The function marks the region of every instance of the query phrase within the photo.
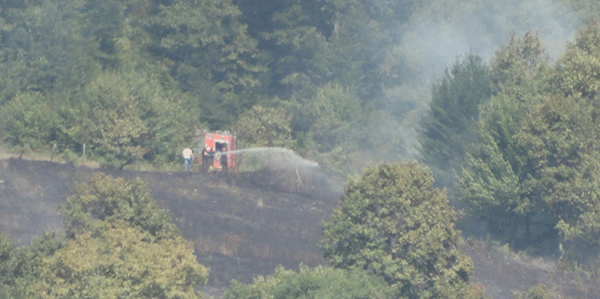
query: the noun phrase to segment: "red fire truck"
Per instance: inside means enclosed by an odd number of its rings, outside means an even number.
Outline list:
[[[237,171],[237,156],[235,152],[237,149],[237,137],[229,131],[218,131],[213,133],[208,132],[206,133],[200,133],[200,150],[209,147],[211,150],[211,155],[209,156],[200,155],[199,160],[200,164],[205,171],[211,170],[220,171],[230,171],[234,172]],[[208,158],[209,161],[204,161],[202,160]]]

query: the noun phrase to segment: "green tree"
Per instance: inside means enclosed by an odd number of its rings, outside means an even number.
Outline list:
[[[273,108],[256,105],[241,115],[234,128],[238,138],[248,145],[256,146],[279,147],[292,147],[292,140],[290,124],[290,117],[288,116],[284,107]]]
[[[600,91],[600,80],[597,75],[600,65],[600,27],[597,22],[592,22],[578,31],[575,41],[567,46],[566,52],[557,64],[557,70],[553,79],[557,87],[558,96],[551,99],[539,114],[543,116],[542,121],[527,127],[525,138],[525,146],[535,144],[540,152],[527,151],[527,157],[532,159],[536,166],[531,185],[535,187],[541,199],[550,206],[557,228],[565,243],[566,257],[584,264],[600,255],[600,230],[597,223],[600,213],[599,188],[597,178],[600,174],[600,155],[596,152],[600,145],[598,141],[600,137],[598,114],[600,107],[597,96]]]
[[[460,189],[462,198],[469,204],[475,214],[487,219],[493,231],[518,248],[532,247],[557,253],[559,246],[558,242],[563,242],[567,259],[581,263],[597,258],[600,251],[598,221],[600,208],[597,177],[600,173],[600,157],[597,153],[600,138],[597,95],[600,90],[597,75],[600,65],[600,27],[594,22],[580,30],[574,42],[568,46],[565,54],[541,86],[551,86],[551,90],[539,90],[539,86],[530,85],[536,77],[503,76],[524,82],[521,86],[513,84],[500,84],[500,94],[492,99],[487,109],[493,109],[482,122],[481,141],[477,150],[473,152],[468,166],[463,173]]]
[[[319,267],[311,268],[301,266],[298,273],[279,266],[273,275],[265,278],[261,277],[255,278],[252,284],[247,285],[234,281],[224,296],[225,299],[256,299],[279,298],[299,299],[304,298],[341,299],[382,298],[396,298],[393,289],[380,278],[362,270],[349,270]]]
[[[368,163],[363,155],[358,155],[359,143],[365,140],[358,138],[356,132],[363,118],[360,100],[354,91],[339,84],[330,83],[318,88],[314,97],[306,100],[299,99],[291,102],[291,110],[293,114],[291,125],[294,129],[294,136],[297,142],[297,150],[302,154],[316,158],[330,169],[341,174],[350,172]]]
[[[542,284],[541,284],[534,286],[528,290],[525,294],[518,294],[520,293],[515,294],[515,299],[557,299],[562,298],[558,294],[548,289],[546,285]]]
[[[25,150],[46,150],[45,145],[47,145],[51,139],[51,128],[57,124],[58,116],[51,106],[44,101],[43,96],[38,93],[29,93],[25,94],[19,93],[0,108],[0,129],[4,133],[0,135],[3,143],[13,148]]]
[[[551,97],[542,105],[528,116],[521,131],[515,137],[519,158],[526,173],[521,176],[519,189],[522,193],[521,200],[513,211],[525,216],[527,237],[540,243],[549,237],[557,238],[556,224],[560,221],[566,224],[587,226],[580,218],[585,211],[593,213],[598,210],[598,184],[595,178],[600,172],[600,158],[594,149],[599,147],[600,132],[594,115],[596,110],[586,100],[559,95]],[[574,245],[565,247],[572,253],[582,257],[590,253],[588,246]],[[537,225],[537,236],[531,236],[530,225]],[[594,239],[589,245],[595,244],[593,252],[599,252],[598,242]],[[539,227],[545,227],[543,233]],[[565,236],[570,234],[563,231]],[[598,235],[591,238],[595,239]]]
[[[529,246],[531,216],[522,209],[526,195],[522,188],[521,182],[528,175],[527,170],[519,156],[515,136],[521,130],[524,120],[537,104],[542,103],[551,92],[550,72],[545,51],[537,35],[527,33],[521,38],[514,35],[506,46],[497,51],[492,63],[491,75],[492,85],[492,97],[482,110],[478,127],[478,141],[468,149],[466,165],[463,170],[458,185],[458,197],[470,207],[471,215],[485,219],[491,232],[505,241],[509,241],[516,247]]]
[[[460,170],[464,163],[468,145],[475,141],[476,131],[479,114],[480,106],[488,101],[491,95],[489,67],[485,65],[480,57],[473,54],[469,54],[463,58],[458,59],[450,68],[446,69],[444,76],[433,85],[429,112],[421,121],[422,131],[421,144],[424,161],[436,171],[443,185],[452,185],[452,176],[455,171]]]
[[[67,99],[73,98],[100,70],[100,66],[94,61],[93,56],[97,43],[90,37],[83,34],[82,29],[86,21],[80,11],[84,5],[83,1],[41,1],[4,2],[2,9],[5,18],[11,25],[0,28],[2,39],[2,48],[0,70],[0,110],[7,114],[2,117],[5,134],[3,140],[8,145],[18,149],[27,148],[39,151],[47,151],[52,143],[68,141],[60,147],[70,147],[72,144],[61,130],[63,123],[61,107],[72,107]]]
[[[183,239],[180,231],[172,222],[167,212],[159,208],[141,179],[126,181],[103,174],[96,174],[89,184],[83,183],[76,186],[75,195],[67,200],[66,204],[61,206],[61,213],[64,218],[67,243],[43,259],[43,263],[38,269],[38,279],[29,285],[27,289],[31,297],[36,298],[147,298],[202,298],[196,288],[206,284],[209,269],[197,263],[193,250],[193,244]]]
[[[84,144],[87,157],[97,159],[102,165],[120,168],[143,160],[163,166],[178,157],[172,149],[177,147],[193,134],[192,121],[198,122],[199,109],[189,109],[190,103],[197,106],[197,98],[193,102],[178,89],[161,60],[152,59],[147,49],[150,39],[142,22],[158,4],[153,1],[138,0],[122,1],[45,1],[41,0],[3,5],[4,16],[12,25],[0,28],[2,36],[3,62],[0,66],[0,111],[7,116],[2,118],[3,142],[16,148],[44,151],[54,148],[70,159],[81,154]]]
[[[321,85],[336,82],[345,87],[352,87],[362,101],[380,100],[383,95],[383,87],[389,84],[396,86],[406,68],[387,65],[386,59],[396,41],[401,38],[403,24],[408,21],[416,5],[409,1],[392,1],[382,0],[366,2],[358,1],[322,1],[318,0],[304,1],[293,0],[281,1],[267,9],[258,10],[250,1],[239,0],[241,11],[265,15],[260,21],[247,21],[251,24],[259,23],[251,32],[261,43],[261,49],[265,49],[273,59],[269,66],[273,73],[273,83],[281,99],[304,98],[312,98]]]
[[[138,229],[146,234],[145,238],[152,240],[158,240],[166,238],[173,238],[181,235],[181,233],[165,210],[159,208],[143,181],[139,178],[128,181],[118,178],[113,178],[104,174],[96,174],[89,184],[83,183],[77,185],[75,195],[67,199],[66,203],[61,206],[61,214],[63,215],[67,237],[72,238],[87,231],[96,233],[105,229],[105,225],[120,220],[127,222],[130,226]]]
[[[325,4],[321,1],[301,1],[293,0],[285,2],[285,6],[272,6],[277,9],[271,12],[270,26],[269,30],[260,33],[272,60],[269,66],[275,80],[272,84],[277,87],[278,95],[283,99],[288,99],[293,96],[312,97],[316,81],[321,74],[318,70],[319,66],[314,63],[316,53],[323,52],[326,41],[323,25],[327,22],[328,11],[322,9]]]
[[[99,71],[98,65],[94,62],[92,54],[96,50],[97,44],[92,37],[83,34],[84,16],[80,12],[84,4],[83,1],[23,1],[18,9],[7,9],[7,17],[11,25],[0,29],[2,37],[2,58],[3,62],[0,66],[0,105],[17,94],[35,92],[46,96],[58,91],[76,92]],[[8,4],[9,8],[15,4]]]
[[[351,91],[338,84],[329,84],[319,88],[315,97],[310,103],[308,110],[313,121],[310,132],[313,137],[314,143],[320,153],[326,153],[330,151],[337,145],[342,145],[352,138],[352,133],[355,126],[362,116],[361,111],[360,102],[357,96]]]
[[[0,296],[4,298],[9,298],[14,296],[15,291],[12,289],[16,287],[15,278],[15,267],[14,258],[16,251],[16,246],[9,239],[5,234],[0,234]]]
[[[179,236],[163,240],[159,243],[147,241],[144,232],[130,226],[125,222],[120,220],[115,222],[105,222],[105,229],[96,235],[89,231],[73,237],[66,246],[56,251],[53,256],[47,259],[41,274],[42,281],[31,285],[31,292],[38,298],[170,298],[190,299],[203,297],[194,289],[207,283],[208,269],[198,264],[193,253],[193,245]]]
[[[62,240],[54,235],[44,234],[35,238],[29,246],[16,247],[14,243],[5,235],[0,235],[0,295],[3,298],[33,298],[29,287],[35,283],[40,282],[40,275],[41,271],[44,267],[44,259],[46,259],[63,246]]]
[[[407,154],[408,143],[398,131],[401,122],[415,124],[409,118],[421,105],[407,99],[406,92],[400,88],[414,78],[414,70],[410,69],[411,62],[398,54],[398,40],[402,40],[405,27],[415,9],[422,4],[409,1],[319,1],[280,1],[275,5],[257,8],[251,1],[239,0],[241,11],[265,16],[248,31],[259,41],[259,47],[268,53],[271,59],[268,65],[273,75],[270,86],[280,99],[291,102],[293,135],[297,142],[297,151],[318,160],[338,173],[353,173],[374,161],[379,162],[385,157]],[[340,104],[358,105],[359,113],[350,120],[338,121],[339,113],[330,119],[326,108],[321,119],[310,111],[316,107],[327,108],[325,101],[328,97]],[[332,125],[332,130],[327,129],[329,121]]]
[[[178,82],[181,89],[199,99],[197,104],[201,109],[200,120],[209,123],[212,129],[225,127],[232,124],[238,115],[258,103],[262,77],[267,69],[262,64],[256,41],[247,35],[247,26],[239,22],[241,12],[230,0],[217,2],[204,0],[190,1],[174,0],[176,1],[162,2],[156,7],[157,13],[145,19],[144,25],[150,35],[151,40],[148,46],[153,57],[163,60],[170,71],[170,76]]]
[[[400,295],[410,298],[460,297],[459,293],[465,290],[467,280],[472,271],[472,263],[470,259],[459,252],[457,248],[458,232],[453,228],[456,217],[454,210],[449,205],[445,192],[433,186],[434,179],[428,168],[415,162],[392,164],[381,164],[367,169],[360,180],[352,181],[348,184],[338,207],[334,211],[330,221],[323,223],[324,234],[321,244],[326,259],[335,267],[351,269],[363,269],[381,277],[400,291]]]
[[[134,91],[117,74],[109,73],[104,73],[87,86],[84,94],[86,100],[82,103],[81,112],[86,114],[82,117],[81,130],[81,143],[87,143],[92,152],[102,158],[102,164],[109,166],[120,168],[141,159],[144,152],[141,146],[141,139],[147,132],[147,128],[140,117],[141,113],[138,106],[139,102],[135,97]]]
[[[90,0],[84,0],[85,4],[80,10],[81,14],[86,20],[82,30],[85,36],[93,37],[97,42],[97,47],[93,53],[91,53],[96,61],[101,64],[104,70],[118,71],[123,65],[125,65],[136,61],[127,61],[123,59],[123,49],[119,47],[119,43],[125,38],[130,38],[134,39],[139,47],[142,47],[148,43],[148,35],[142,28],[143,19],[149,16],[149,10],[157,5],[155,1],[147,0],[108,0],[99,2]],[[150,65],[156,64],[147,60],[146,62]],[[138,49],[128,49],[132,52]]]

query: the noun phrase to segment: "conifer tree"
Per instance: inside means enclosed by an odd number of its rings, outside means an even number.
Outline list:
[[[424,161],[434,169],[443,185],[452,185],[454,171],[459,171],[464,163],[468,145],[476,141],[476,131],[479,115],[480,105],[486,103],[491,96],[490,85],[489,68],[484,64],[481,58],[473,54],[469,54],[463,58],[456,61],[433,86],[429,112],[422,120],[422,127],[423,131],[421,139],[422,150]]]

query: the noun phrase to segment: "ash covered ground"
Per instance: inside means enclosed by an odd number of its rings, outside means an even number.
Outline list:
[[[321,235],[320,222],[328,216],[337,203],[341,189],[330,185],[324,175],[312,169],[270,170],[242,173],[204,173],[123,171],[95,169],[45,161],[34,161],[11,158],[0,161],[0,231],[8,234],[21,245],[27,245],[35,236],[45,232],[61,232],[62,222],[57,207],[73,194],[73,188],[76,183],[89,181],[95,172],[102,171],[114,177],[121,177],[127,180],[137,177],[142,178],[161,207],[169,211],[171,216],[186,238],[194,243],[198,261],[202,264],[211,268],[208,284],[203,291],[209,295],[218,296],[226,289],[232,279],[250,283],[255,275],[270,275],[278,264],[296,270],[300,264],[314,266],[325,263],[318,246]]]
[[[218,173],[153,172],[106,170],[52,162],[10,158],[0,160],[0,233],[7,233],[21,245],[26,245],[36,236],[44,232],[61,232],[62,222],[57,207],[73,194],[74,183],[89,181],[94,173],[99,171],[128,180],[137,177],[142,178],[161,207],[167,210],[186,238],[194,243],[197,257],[200,263],[211,268],[208,284],[203,290],[207,297],[219,298],[233,279],[243,282],[251,282],[256,275],[269,275],[280,264],[287,268],[297,269],[300,264],[311,266],[326,264],[318,247],[321,236],[320,222],[328,217],[337,204],[342,191],[340,182],[333,183],[329,177],[313,168],[280,169],[230,174]],[[482,283],[488,294],[494,298],[512,298],[515,291],[522,292],[537,284],[544,283],[572,298],[586,298],[589,294],[580,292],[572,278],[560,274],[552,261],[516,256],[501,252],[481,242],[465,242],[460,249],[473,258],[475,269],[470,281]],[[585,283],[586,279],[580,279],[580,283]]]

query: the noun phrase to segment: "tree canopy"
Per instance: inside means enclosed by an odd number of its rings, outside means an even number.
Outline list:
[[[164,240],[159,243],[146,241],[144,232],[130,226],[125,221],[108,222],[106,229],[96,236],[90,231],[74,236],[64,247],[56,251],[53,256],[46,260],[40,271],[41,280],[31,286],[31,293],[40,298],[140,298],[201,298],[195,288],[207,283],[208,269],[197,263],[192,244],[180,236]]]
[[[486,108],[479,124],[479,140],[469,153],[469,160],[462,174],[459,186],[460,198],[470,206],[473,215],[486,219],[493,233],[510,242],[517,248],[535,248],[556,253],[563,244],[570,260],[579,262],[597,257],[600,248],[597,241],[598,231],[595,224],[600,203],[597,195],[598,153],[598,128],[597,79],[594,74],[599,53],[597,45],[600,28],[596,23],[591,23],[579,31],[575,41],[567,47],[566,52],[552,69],[546,64],[542,45],[531,35],[525,35],[523,39],[513,39],[507,47],[498,51],[492,73],[496,91]]]
[[[325,258],[335,267],[347,269],[364,269],[384,279],[399,290],[401,296],[409,298],[435,298],[439,296],[449,297],[456,296],[465,285],[472,270],[472,261],[457,250],[458,232],[454,229],[455,213],[449,205],[445,192],[433,186],[433,176],[428,168],[415,162],[380,164],[367,169],[360,180],[350,182],[347,186],[338,208],[334,210],[330,221],[323,223],[324,234],[321,245]]]
[[[148,240],[158,240],[180,236],[181,232],[175,225],[167,212],[158,206],[144,182],[139,178],[128,181],[103,174],[97,174],[90,183],[80,183],[77,187],[75,196],[69,198],[65,204],[61,206],[61,213],[64,218],[65,228],[68,237],[72,238],[84,232],[89,231],[95,233],[104,229],[107,224],[119,221],[124,221],[130,226],[136,228],[145,233]]]
[[[243,284],[234,281],[224,296],[225,299],[251,299],[284,298],[321,298],[325,299],[344,298],[363,299],[372,298],[394,298],[394,290],[380,278],[361,270],[348,271],[340,269],[320,267],[310,268],[301,265],[299,272],[287,270],[280,266],[276,269],[274,274],[267,277],[256,277],[252,284]]]
[[[430,87],[410,38],[420,39],[421,27],[437,22],[452,35],[451,18],[473,7],[494,6],[488,11],[500,13],[499,4],[484,1],[332,0],[216,0],[0,0],[0,148],[14,151],[58,154],[69,163],[82,158],[98,162],[102,167],[173,169],[182,148],[193,147],[197,130],[230,130],[237,134],[243,147],[287,147],[346,178],[370,166],[360,180],[350,182],[331,222],[325,223],[322,247],[328,260],[336,267],[357,270],[348,274],[334,269],[304,269],[297,273],[283,271],[251,286],[236,285],[229,296],[295,293],[314,285],[314,295],[331,296],[319,280],[344,282],[361,295],[357,280],[364,279],[371,296],[385,296],[387,288],[375,293],[382,279],[406,297],[433,297],[444,292],[459,294],[471,270],[468,260],[456,252],[455,212],[448,206],[446,191],[435,189],[429,169],[417,163],[379,163],[414,158],[426,162],[464,211],[464,216],[482,219],[491,235],[517,248],[556,253],[564,247],[567,260],[584,264],[597,258],[600,251],[599,120],[600,26],[595,22],[600,6],[589,0],[553,1],[562,17],[575,12],[585,24],[560,56],[551,61],[540,34],[532,31],[492,39],[509,39],[488,61],[470,52],[458,57]],[[102,287],[88,289],[90,296],[126,297],[125,285],[136,284],[135,296],[194,297],[193,283],[205,284],[207,269],[192,263],[191,249],[165,211],[159,210],[140,180],[126,181],[100,176],[77,187],[77,193],[62,206],[67,237],[44,235],[28,248],[19,248],[0,236],[0,296],[19,297],[32,291],[54,297],[81,296],[90,280]],[[158,259],[160,269],[185,281],[176,287],[143,273],[152,267],[146,258]],[[184,265],[170,267],[166,261],[171,249],[180,251]],[[93,252],[94,264],[77,257],[82,251]],[[139,270],[122,268],[125,263],[140,264]],[[114,244],[125,244],[130,251],[122,252]],[[513,18],[530,20],[525,11]],[[49,268],[40,281],[42,264]],[[55,293],[39,291],[50,286]],[[500,18],[513,26],[516,21]]]
[[[115,179],[106,175],[98,175],[89,183],[80,183],[75,193],[61,209],[65,225],[66,235],[43,235],[35,239],[31,245],[17,248],[4,235],[0,235],[0,294],[8,298],[45,298],[49,299],[68,298],[180,298],[194,299],[203,297],[198,289],[207,283],[209,269],[197,263],[192,242],[185,240],[166,212],[158,207],[145,185],[139,178],[127,182],[122,179]]]
[[[446,185],[451,185],[453,179],[453,173],[460,170],[465,160],[468,145],[474,142],[481,105],[487,102],[491,95],[490,73],[489,68],[483,63],[482,58],[470,53],[463,58],[456,61],[433,86],[429,112],[422,120],[422,135],[421,142],[424,161],[434,169],[442,182]]]
[[[197,130],[232,130],[244,123],[244,129],[259,131],[263,125],[242,120],[258,108],[284,110],[289,123],[289,137],[282,143],[305,156],[309,156],[339,173],[356,172],[371,162],[363,161],[365,157],[380,157],[401,152],[409,145],[390,130],[386,135],[372,133],[382,126],[397,126],[396,114],[407,115],[417,105],[389,105],[394,90],[409,83],[413,72],[394,52],[394,43],[400,38],[405,25],[422,6],[406,2],[376,1],[372,3],[336,1],[268,1],[258,5],[251,1],[208,1],[110,0],[99,3],[87,0],[67,1],[36,0],[20,2],[8,1],[0,10],[1,59],[0,68],[0,138],[2,145],[20,151],[53,152],[72,162],[82,156],[112,168],[135,168],[150,164],[158,168],[168,168],[178,161],[178,148],[189,147]],[[247,146],[260,146],[264,141],[260,137]],[[372,154],[362,153],[362,148],[372,149]]]

